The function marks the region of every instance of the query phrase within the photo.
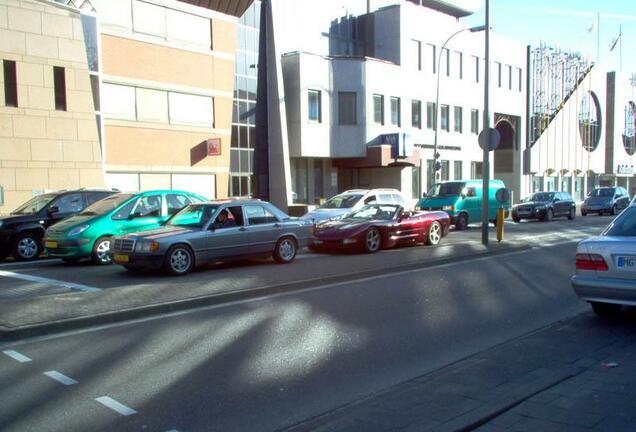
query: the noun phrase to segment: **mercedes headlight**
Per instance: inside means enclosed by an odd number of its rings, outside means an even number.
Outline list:
[[[67,235],[70,236],[74,236],[78,235],[86,230],[91,226],[87,224],[85,225],[81,225],[74,228],[69,231],[68,231]]]
[[[135,248],[135,252],[147,253],[151,253],[157,251],[161,245],[157,242],[153,241],[146,241],[142,240],[137,242]]]

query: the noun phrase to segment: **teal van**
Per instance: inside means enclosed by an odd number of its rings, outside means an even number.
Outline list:
[[[483,184],[482,180],[454,180],[434,184],[427,194],[419,201],[418,207],[423,210],[442,210],[448,213],[452,222],[458,230],[466,229],[468,224],[481,221],[482,215],[482,196]],[[496,200],[495,195],[498,189],[505,188],[503,181],[494,179],[489,181],[489,210],[488,219],[495,222],[497,210],[500,205]],[[503,206],[506,211],[506,215],[509,213],[510,203],[506,202]]]

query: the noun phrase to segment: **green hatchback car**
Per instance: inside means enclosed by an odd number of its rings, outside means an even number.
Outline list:
[[[68,263],[73,263],[88,257],[96,264],[110,264],[112,260],[110,253],[111,237],[156,228],[163,224],[168,218],[189,204],[207,201],[204,197],[188,192],[173,190],[155,190],[138,193],[119,193],[96,202],[77,215],[53,225],[45,232],[44,245],[49,256],[59,258]]]

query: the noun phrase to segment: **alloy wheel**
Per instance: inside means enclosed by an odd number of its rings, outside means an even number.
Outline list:
[[[170,256],[170,266],[172,271],[176,274],[183,274],[188,272],[190,268],[192,263],[192,259],[190,253],[186,250],[182,248],[176,248]]]
[[[373,228],[368,231],[365,238],[365,242],[366,250],[371,253],[376,252],[380,247],[380,234],[377,229]]]
[[[296,252],[296,248],[294,242],[290,239],[287,238],[282,240],[280,244],[278,249],[279,255],[283,261],[287,262],[292,261],[295,256]]]
[[[37,242],[34,238],[29,236],[26,236],[19,239],[16,246],[16,250],[20,258],[24,260],[29,260],[35,258],[37,255],[39,247]]]
[[[101,264],[107,264],[111,263],[112,257],[111,259],[110,252],[111,241],[108,237],[107,239],[100,240],[95,249],[95,254],[96,260]]]
[[[436,221],[433,221],[429,229],[428,238],[428,244],[432,245],[436,245],[440,242],[442,235],[442,229],[440,224]]]

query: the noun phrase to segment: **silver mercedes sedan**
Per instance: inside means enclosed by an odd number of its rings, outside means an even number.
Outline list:
[[[624,305],[636,305],[636,205],[631,205],[618,216],[613,221],[599,236],[584,240],[578,245],[576,253],[576,272],[571,281],[573,289],[580,298],[589,302],[596,313],[602,316],[615,313]]]
[[[168,273],[174,275],[185,275],[198,265],[230,259],[253,257],[272,257],[279,263],[289,263],[293,261],[299,249],[307,246],[312,234],[312,222],[290,217],[270,203],[258,200],[233,200],[191,204],[174,215],[159,229],[115,237],[112,243],[113,261],[130,270],[139,269],[163,269]]]

